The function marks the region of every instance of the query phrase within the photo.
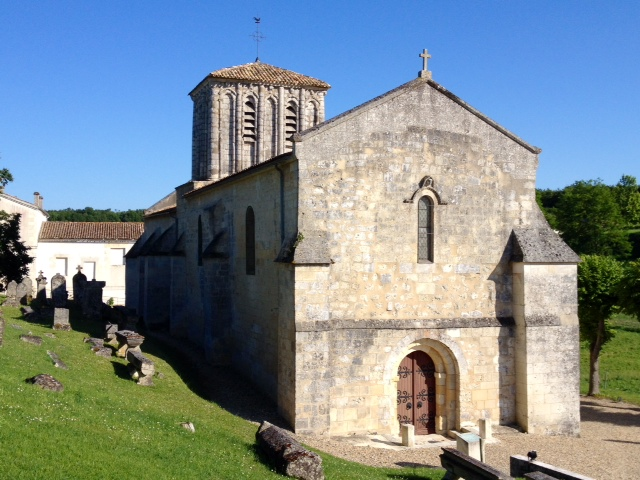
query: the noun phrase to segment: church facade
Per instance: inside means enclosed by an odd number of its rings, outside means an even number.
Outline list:
[[[328,121],[324,121],[324,99],[329,84],[259,62],[210,73],[190,94],[194,102],[192,178],[146,211],[144,233],[127,256],[127,304],[139,312],[148,328],[163,328],[202,347],[209,363],[230,365],[277,403],[279,411],[297,433],[397,433],[401,423],[414,423],[417,433],[444,433],[486,417],[499,424],[517,423],[530,433],[579,434],[579,358],[576,269],[579,259],[548,226],[534,199],[539,150],[523,141],[433,81],[425,68],[418,78]]]

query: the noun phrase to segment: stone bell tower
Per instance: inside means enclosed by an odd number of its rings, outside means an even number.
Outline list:
[[[293,146],[291,136],[295,133],[312,127],[324,121],[325,113],[324,98],[331,85],[319,80],[257,61],[253,63],[218,70],[210,74],[189,94],[193,101],[192,162],[192,180],[197,181],[217,180],[265,161],[273,157],[291,150]]]

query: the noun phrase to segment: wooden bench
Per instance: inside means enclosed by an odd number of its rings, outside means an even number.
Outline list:
[[[448,471],[442,480],[457,480],[461,478],[469,480],[513,480],[512,477],[451,447],[442,447],[443,452],[440,456],[442,467]]]

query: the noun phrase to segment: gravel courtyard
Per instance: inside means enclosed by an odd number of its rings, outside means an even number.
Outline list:
[[[509,474],[509,456],[515,454],[526,455],[528,451],[537,450],[538,460],[601,480],[619,479],[640,480],[640,406],[587,397],[581,397],[581,434],[579,438],[555,436],[544,436],[524,434],[508,428],[495,428],[494,437],[499,441],[486,447],[487,463]],[[411,448],[397,447],[370,438],[367,443],[364,438],[329,438],[321,436],[307,436],[297,435],[298,439],[308,445],[336,456],[369,465],[395,467],[401,466],[440,467],[441,444]]]

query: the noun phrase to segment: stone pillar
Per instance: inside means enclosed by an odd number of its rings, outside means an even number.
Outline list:
[[[460,451],[477,460],[482,461],[481,449],[480,444],[480,437],[472,433],[465,433],[463,434],[458,434],[456,442],[456,448]]]
[[[415,447],[415,429],[414,425],[408,424],[401,424],[401,431],[402,445],[408,447]]]
[[[516,330],[515,366],[516,374],[516,419],[519,425],[529,433],[578,435],[580,427],[579,400],[579,332],[577,309],[577,266],[573,264],[557,264],[513,262],[513,307]]]
[[[229,127],[235,129],[235,154],[234,171],[229,174],[236,173],[243,169],[244,164],[243,133],[243,89],[241,85],[237,83],[236,88],[236,106],[235,125]]]
[[[279,155],[285,152],[285,106],[284,91],[284,87],[280,86],[278,87],[277,126],[278,137],[277,146],[277,154]]]
[[[47,278],[43,276],[43,271],[39,271],[40,275],[36,278],[37,286],[37,300],[44,304],[46,302],[47,298],[46,294]]]

